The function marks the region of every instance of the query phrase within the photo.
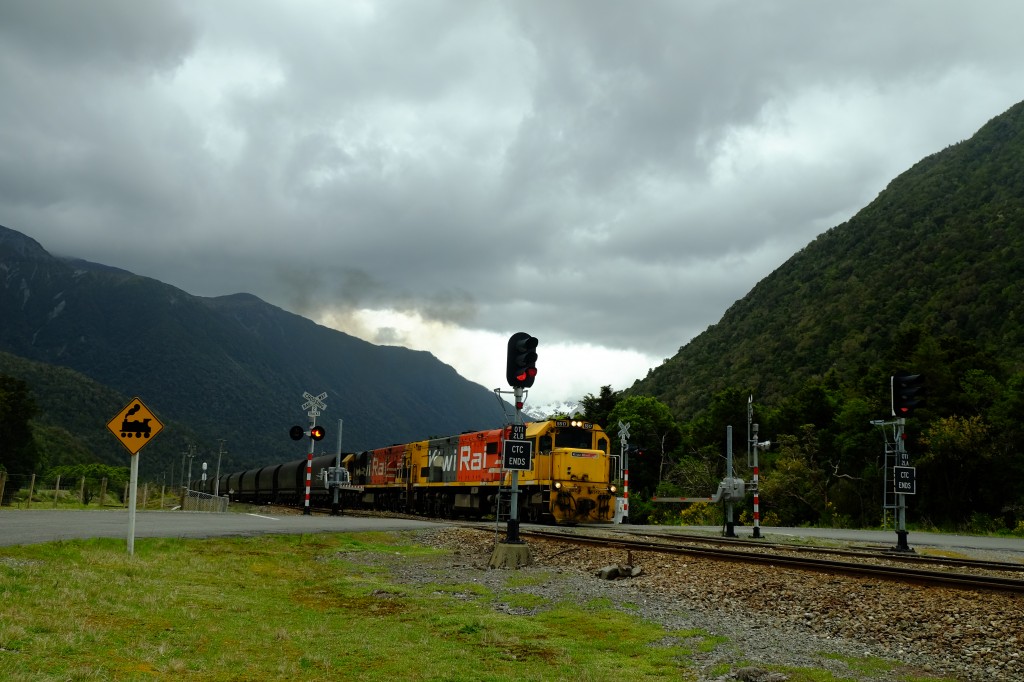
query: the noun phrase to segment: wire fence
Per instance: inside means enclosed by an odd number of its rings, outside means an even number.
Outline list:
[[[71,478],[41,475],[14,475],[0,470],[0,505],[23,509],[127,508],[129,499],[129,482],[87,476]],[[138,485],[136,492],[136,509],[143,510],[180,509],[204,511],[227,511],[227,496],[218,498],[204,493],[149,483]]]
[[[226,512],[228,509],[229,496],[215,496],[211,494],[203,492],[191,490],[185,490],[185,494],[181,506],[182,510],[187,511],[220,512]]]

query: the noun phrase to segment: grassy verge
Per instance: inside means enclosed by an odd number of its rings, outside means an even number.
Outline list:
[[[691,653],[721,645],[724,640],[696,631],[671,632],[614,608],[610,603],[550,603],[542,598],[512,591],[532,578],[510,571],[503,589],[497,591],[477,583],[445,582],[425,573],[423,582],[403,583],[390,579],[389,562],[424,562],[439,552],[412,544],[397,534],[278,536],[208,540],[144,539],[137,541],[133,558],[126,555],[123,540],[95,540],[0,548],[0,679],[22,682],[46,680],[366,680],[616,680],[693,679]],[[812,671],[788,671],[792,680],[823,679]],[[494,607],[499,602],[530,613],[515,615]]]

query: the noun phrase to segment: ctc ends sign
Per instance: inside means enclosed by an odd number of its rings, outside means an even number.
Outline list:
[[[897,466],[893,468],[894,476],[894,489],[897,494],[907,494],[911,495],[916,494],[916,467]]]
[[[510,440],[504,440],[502,456],[502,468],[506,470],[512,470],[527,471],[532,469],[533,442],[524,440]]]

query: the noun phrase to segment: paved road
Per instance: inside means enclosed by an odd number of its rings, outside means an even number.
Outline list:
[[[335,532],[355,532],[371,530],[406,530],[435,527],[437,523],[426,521],[320,515],[304,516],[300,514],[285,515],[170,511],[140,511],[136,513],[135,538],[168,537],[201,538],[226,535],[247,536],[272,533],[289,534]],[[128,538],[128,510],[83,511],[69,510],[1,510],[0,515],[0,545],[33,544],[60,540],[105,537]]]
[[[135,538],[156,537],[176,537],[199,538],[229,535],[289,534],[378,530],[405,530],[436,527],[437,522],[414,520],[322,515],[221,513],[170,511],[141,511],[136,514]],[[61,540],[100,537],[128,538],[128,510],[0,510],[0,545],[30,544]],[[982,557],[995,554],[1007,560],[1024,561],[1024,539],[910,532],[907,542],[912,549],[932,548]],[[845,529],[761,527],[761,534],[768,541],[791,540],[795,538],[825,538],[848,543],[859,543],[895,547],[897,539],[894,531],[851,530]],[[697,531],[721,535],[721,527],[686,527],[656,526],[659,532],[689,533]],[[736,527],[737,537],[750,539],[751,527]],[[644,526],[620,526],[624,529],[639,530]]]

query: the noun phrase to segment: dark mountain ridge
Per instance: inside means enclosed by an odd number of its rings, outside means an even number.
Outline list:
[[[344,419],[344,449],[358,449],[500,425],[505,415],[493,392],[463,378],[428,352],[374,345],[277,308],[247,293],[203,299],[176,288],[120,269],[74,259],[52,257],[36,240],[0,225],[0,350],[32,361],[66,367],[122,394],[125,401],[137,395],[165,422],[187,425],[189,430],[161,434],[145,452],[181,452],[186,437],[198,440],[200,449],[217,451],[217,439],[224,438],[229,454],[225,466],[247,466],[303,457],[305,441],[291,442],[286,434],[291,425],[305,423],[302,392],[327,393],[327,409],[318,421],[328,427],[328,436],[321,445],[328,452],[337,448],[337,419]],[[70,411],[74,406],[53,404],[60,396],[44,397],[44,408]],[[115,452],[122,447],[110,436],[110,448]]]

